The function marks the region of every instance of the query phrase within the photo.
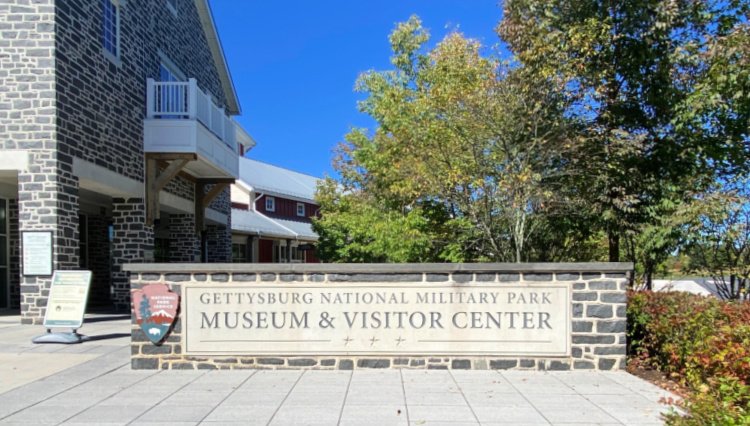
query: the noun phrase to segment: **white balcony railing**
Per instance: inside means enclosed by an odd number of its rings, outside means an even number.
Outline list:
[[[228,116],[223,108],[219,108],[213,101],[211,97],[201,90],[197,85],[197,79],[191,78],[185,82],[161,82],[148,78],[147,83],[147,119],[185,119],[196,120],[202,124],[237,154],[237,132],[242,131],[240,126],[232,118]]]

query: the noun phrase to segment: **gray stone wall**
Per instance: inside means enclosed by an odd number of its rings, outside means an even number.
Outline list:
[[[146,78],[158,79],[160,53],[168,58],[184,73],[186,78],[195,77],[202,89],[212,94],[219,104],[225,104],[225,96],[199,19],[194,0],[179,0],[177,15],[167,9],[166,1],[126,1],[120,8],[120,59],[115,64],[102,53],[102,0],[65,0],[55,2],[57,18],[57,105],[60,112],[58,136],[62,153],[89,161],[133,179],[143,181],[144,173],[143,150],[143,121],[146,111],[145,104]],[[175,188],[169,186],[168,191],[172,192]]]
[[[113,199],[113,225],[114,231],[112,247],[112,269],[111,273],[112,287],[115,307],[121,310],[126,310],[130,305],[130,287],[127,273],[122,268],[126,263],[141,262],[145,259],[148,252],[153,254],[154,244],[154,231],[153,226],[145,226],[145,204],[143,199],[138,198],[130,199]]]
[[[200,252],[200,238],[196,235],[195,224],[195,216],[191,214],[173,214],[169,215],[168,224],[170,245],[169,252],[170,262],[195,262],[199,260]]]
[[[12,248],[18,250],[18,232],[49,229],[54,235],[54,269],[77,269],[79,264],[78,226],[79,184],[73,173],[73,158],[80,158],[137,181],[144,180],[143,130],[146,78],[158,78],[160,58],[167,57],[188,77],[196,77],[200,88],[213,95],[218,104],[226,104],[225,95],[193,0],[178,0],[176,15],[168,9],[165,1],[121,1],[120,58],[113,62],[104,55],[102,45],[102,2],[98,0],[3,0],[0,4],[0,152],[15,150],[28,154],[29,168],[18,172],[18,191],[15,238],[11,235]],[[126,307],[129,299],[127,276],[118,269],[122,263],[140,261],[153,244],[153,231],[132,221],[142,221],[143,216],[127,209],[128,201],[115,201],[116,235],[124,240],[115,241],[113,284],[120,304]],[[21,307],[22,323],[39,323],[43,319],[50,282],[49,277],[21,277],[17,250],[12,264],[12,305]],[[189,200],[193,200],[194,186],[192,182],[181,177],[172,181],[166,190]]]
[[[0,122],[0,151],[18,150],[29,156],[29,168],[18,172],[18,206],[19,232],[34,230],[51,230],[54,238],[53,268],[68,269],[77,266],[78,243],[78,182],[72,175],[72,158],[59,151],[58,138],[56,43],[55,5],[54,0],[8,0],[0,3]],[[40,323],[43,317],[50,284],[49,277],[21,277],[19,281],[21,292],[19,301],[23,323]]]
[[[625,369],[626,351],[626,288],[631,264],[599,264],[454,264],[346,265],[326,264],[268,265],[246,264],[202,265],[179,265],[168,269],[147,265],[127,265],[131,273],[131,286],[135,289],[151,283],[167,284],[174,293],[181,294],[183,284],[189,282],[214,283],[219,286],[254,283],[285,285],[291,283],[394,282],[496,283],[555,282],[567,284],[571,298],[572,355],[564,357],[398,356],[359,357],[339,356],[293,357],[277,356],[187,356],[182,351],[183,326],[181,316],[177,319],[171,334],[161,345],[153,345],[133,320],[131,347],[132,369],[189,369],[294,368],[317,369],[390,368],[447,369],[599,370]]]
[[[226,188],[210,203],[208,208],[218,211],[227,215],[227,222],[226,226],[220,225],[206,225],[207,245],[207,262],[212,263],[218,263],[231,262],[232,258],[231,247],[232,243],[231,238],[231,204],[230,189]],[[206,191],[210,190],[213,185],[206,185]]]

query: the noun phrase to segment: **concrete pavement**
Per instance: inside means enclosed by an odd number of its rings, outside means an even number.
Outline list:
[[[517,371],[411,370],[301,371],[295,370],[173,371],[131,371],[129,359],[129,318],[121,316],[91,315],[79,332],[92,337],[91,341],[76,345],[31,344],[31,338],[46,331],[40,326],[21,326],[18,316],[0,316],[0,424],[173,425],[313,425],[584,425],[661,425],[661,413],[669,410],[660,400],[674,395],[624,372],[523,372]]]

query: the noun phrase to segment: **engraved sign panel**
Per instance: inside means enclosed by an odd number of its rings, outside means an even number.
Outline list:
[[[565,356],[570,355],[570,291],[567,283],[474,284],[370,283],[256,285],[219,286],[195,283],[183,285],[183,347],[186,354],[305,355],[512,355]]]

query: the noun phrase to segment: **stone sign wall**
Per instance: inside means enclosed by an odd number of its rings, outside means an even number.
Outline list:
[[[611,370],[625,368],[626,292],[627,276],[633,265],[620,263],[597,263],[589,264],[401,264],[397,265],[277,264],[146,264],[128,265],[133,290],[152,284],[165,284],[181,297],[180,309],[169,337],[155,346],[134,321],[132,333],[132,368],[143,369],[315,368],[320,369],[389,368],[519,369],[554,370],[587,369]]]

